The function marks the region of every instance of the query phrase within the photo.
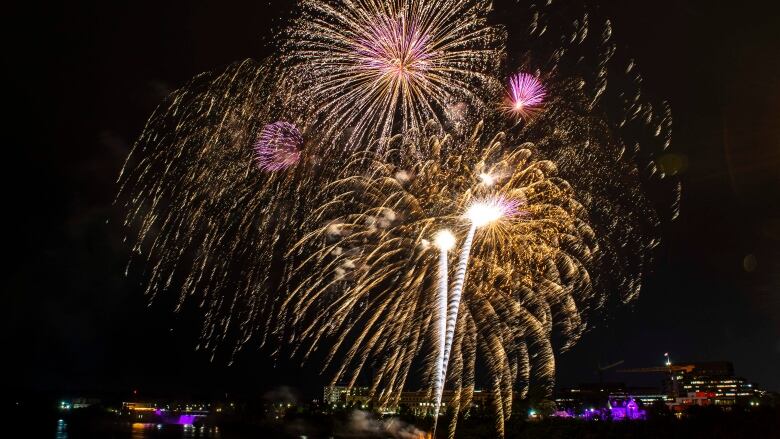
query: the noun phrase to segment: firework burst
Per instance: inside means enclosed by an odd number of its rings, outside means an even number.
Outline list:
[[[219,74],[198,75],[155,111],[127,161],[117,202],[127,209],[127,224],[135,260],[144,259],[150,299],[165,291],[175,292],[177,310],[192,302],[204,316],[201,347],[215,351],[221,344],[234,344],[234,352],[257,335],[283,338],[305,359],[320,348],[334,372],[333,380],[351,385],[371,366],[371,390],[377,406],[393,406],[404,388],[419,380],[437,406],[446,382],[455,392],[451,405],[458,412],[468,410],[478,374],[489,377],[499,433],[510,412],[514,389],[523,396],[532,383],[549,394],[556,370],[552,334],[561,334],[561,350],[570,347],[584,331],[589,314],[614,296],[625,302],[637,296],[656,240],[660,217],[656,206],[669,204],[676,215],[680,184],[674,183],[672,203],[650,199],[650,192],[665,192],[669,185],[655,165],[655,156],[669,145],[671,118],[667,105],[653,105],[639,93],[641,80],[632,61],[618,65],[608,20],[599,28],[587,12],[573,20],[555,9],[563,3],[542,1],[532,7],[523,47],[529,50],[524,71],[545,71],[546,83],[525,72],[511,76],[503,110],[525,121],[512,127],[500,114],[487,113],[501,103],[500,77],[504,32],[486,21],[491,2],[484,0],[301,0],[302,10],[276,58],[259,64],[247,60]],[[500,126],[490,132],[507,131],[488,140],[480,123],[470,138],[462,133],[482,117]],[[414,377],[419,363],[429,376]]]
[[[300,158],[301,153],[300,150],[303,144],[303,138],[296,126],[287,122],[280,121],[265,125],[262,129],[258,139],[254,145],[255,156],[259,169],[270,172],[286,169],[296,164]]]
[[[500,43],[504,32],[487,24],[486,17],[490,7],[489,2],[482,0],[397,0],[387,1],[365,0],[304,0],[302,16],[292,30],[286,57],[291,69],[290,75],[301,78],[299,94],[310,106],[315,120],[322,120],[330,134],[345,136],[351,145],[361,147],[371,144],[370,140],[384,138],[392,134],[422,127],[430,120],[447,123],[454,104],[480,109],[498,86],[492,75],[501,59]]]
[[[519,118],[526,118],[540,109],[547,94],[546,89],[539,79],[535,76],[527,73],[517,73],[510,78],[509,81],[507,100],[505,107],[505,111]]]
[[[403,144],[378,157],[360,152],[344,167],[341,176],[325,189],[327,202],[311,215],[305,227],[310,231],[291,249],[290,258],[296,261],[289,278],[291,290],[283,307],[294,328],[294,341],[306,358],[319,346],[330,346],[326,364],[335,363],[334,382],[354,383],[368,364],[374,370],[371,389],[378,405],[391,407],[398,399],[416,359],[429,363],[431,389],[441,389],[442,374],[436,364],[446,364],[446,379],[457,392],[455,407],[469,408],[477,358],[488,366],[496,394],[499,431],[511,408],[512,390],[518,379],[526,389],[533,375],[542,387],[552,386],[554,360],[550,337],[555,326],[567,337],[576,338],[583,329],[579,307],[586,307],[593,293],[588,284],[585,266],[593,249],[592,234],[570,187],[556,176],[553,163],[534,160],[530,149],[506,146],[503,134],[496,135],[484,148],[478,129],[472,138],[457,142],[446,136],[428,140],[427,159],[414,163],[397,155]],[[455,243],[436,234],[443,226],[464,237],[476,234],[473,246],[469,243],[471,272],[456,318],[452,319],[452,300],[448,316],[446,349],[441,362],[441,305],[443,249]],[[489,187],[479,182],[482,172],[496,177]],[[467,211],[474,215],[470,220],[462,215]]]
[[[150,301],[166,291],[175,296],[174,306],[177,311],[188,305],[197,305],[204,320],[199,348],[215,353],[219,347],[233,349],[233,355],[245,343],[257,336],[264,340],[268,333],[264,329],[271,318],[274,299],[268,292],[275,286],[273,259],[278,249],[280,236],[294,236],[301,212],[306,211],[307,189],[320,184],[308,164],[299,163],[288,172],[252,172],[257,165],[270,171],[292,163],[301,142],[298,130],[289,123],[278,122],[264,125],[263,121],[280,120],[273,97],[278,94],[274,68],[267,63],[258,64],[249,60],[229,67],[222,74],[202,74],[173,94],[155,111],[133,149],[120,176],[121,189],[115,202],[126,210],[125,223],[133,255],[128,266],[137,265],[142,268]],[[327,172],[317,172],[324,179]]]

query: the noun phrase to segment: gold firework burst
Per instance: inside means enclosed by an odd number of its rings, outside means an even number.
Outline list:
[[[428,159],[416,162],[397,152],[406,148],[402,143],[380,155],[357,153],[324,192],[325,204],[310,215],[307,225],[310,230],[292,249],[289,256],[297,262],[290,278],[293,287],[283,306],[306,358],[317,346],[330,346],[326,363],[338,364],[333,380],[354,384],[368,363],[374,371],[371,388],[378,405],[391,405],[398,399],[416,359],[432,364],[436,357],[438,330],[435,323],[437,248],[430,244],[439,230],[446,227],[462,238],[469,226],[462,215],[473,200],[497,197],[521,207],[517,212],[479,229],[474,243],[469,274],[454,339],[448,381],[457,390],[456,408],[470,406],[477,358],[487,366],[495,393],[499,429],[511,407],[512,389],[519,378],[526,387],[533,376],[547,389],[553,383],[554,359],[550,339],[554,326],[573,341],[583,329],[579,307],[591,292],[585,266],[596,246],[585,213],[568,184],[555,176],[556,168],[552,162],[535,160],[529,146],[509,147],[502,132],[483,145],[479,128],[472,137],[459,143],[449,136],[432,137],[420,150]]]
[[[170,96],[153,114],[127,160],[119,180],[121,186],[116,202],[128,212],[125,220],[135,260],[142,260],[149,300],[169,289],[177,295],[176,310],[188,302],[199,306],[204,314],[200,348],[214,351],[222,344],[234,347],[234,353],[253,336],[267,336],[265,328],[272,312],[274,297],[269,294],[275,282],[272,261],[282,236],[294,236],[295,225],[307,199],[303,188],[318,184],[315,174],[324,177],[324,173],[310,171],[317,166],[317,158],[309,155],[294,166],[275,172],[266,172],[257,167],[252,146],[263,133],[263,124],[280,117],[281,112],[271,96],[284,96],[276,91],[277,81],[274,69],[268,62],[258,63],[248,60],[228,67],[222,74],[202,74]]]

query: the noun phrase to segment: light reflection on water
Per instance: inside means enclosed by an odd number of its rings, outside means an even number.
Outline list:
[[[132,439],[164,438],[201,439],[217,439],[221,437],[218,427],[206,427],[204,426],[198,427],[190,425],[178,426],[169,426],[158,424],[148,424],[134,423],[132,426]]]
[[[55,438],[58,439],[68,439],[67,429],[67,425],[63,419],[59,419],[57,425],[56,435]]]
[[[114,437],[125,437],[133,439],[221,439],[222,435],[218,427],[198,427],[190,425],[170,425],[137,423],[129,424],[124,423],[116,425],[110,432],[119,435]],[[68,425],[65,420],[59,419],[57,425],[55,439],[80,439],[78,434],[70,435],[68,431]]]

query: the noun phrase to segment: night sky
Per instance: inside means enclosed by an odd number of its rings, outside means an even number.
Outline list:
[[[3,28],[5,88],[4,152],[4,255],[2,341],[8,384],[13,392],[83,393],[140,391],[147,394],[214,395],[223,392],[262,393],[284,384],[298,387],[305,394],[318,394],[326,377],[317,376],[316,368],[269,360],[266,351],[251,349],[232,367],[195,350],[198,322],[190,316],[172,314],[164,303],[148,307],[138,275],[124,276],[128,253],[118,222],[121,213],[111,206],[116,190],[115,180],[129,148],[157,104],[194,75],[249,57],[259,59],[270,53],[273,33],[293,1],[249,2],[141,1],[122,6],[116,2],[71,2],[7,12]],[[780,55],[780,10],[770,2],[720,2],[684,0],[602,2],[601,12],[613,18],[616,40],[638,59],[648,95],[669,100],[674,113],[673,151],[684,158],[682,213],[677,221],[665,226],[662,246],[638,301],[613,311],[573,349],[557,358],[560,385],[597,380],[596,365],[625,360],[624,367],[660,366],[666,351],[677,361],[730,360],[739,374],[770,390],[780,390]],[[638,377],[609,373],[606,379],[642,383]]]

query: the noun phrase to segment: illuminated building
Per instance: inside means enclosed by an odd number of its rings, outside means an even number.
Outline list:
[[[556,390],[554,401],[559,410],[568,410],[576,413],[582,412],[584,408],[602,407],[608,404],[610,400],[633,399],[641,405],[646,406],[658,402],[666,402],[672,400],[657,388],[653,387],[630,387],[622,383],[583,383],[578,386]]]
[[[171,424],[186,425],[192,425],[200,422],[210,414],[211,408],[211,404],[193,403],[177,403],[165,404],[153,402],[123,402],[122,409],[122,414],[134,422],[139,423]]]
[[[554,416],[571,418],[576,417],[588,420],[646,420],[646,412],[643,408],[660,401],[665,403],[671,400],[656,388],[650,387],[629,387],[622,383],[583,383],[576,387],[560,389],[556,393],[554,400],[556,407],[556,412]]]
[[[617,421],[628,420],[645,420],[647,416],[645,410],[641,409],[635,399],[630,397],[628,398],[610,398],[608,404],[608,408],[610,412],[610,419]]]
[[[431,393],[427,391],[402,391],[397,404],[378,408],[374,407],[368,387],[325,386],[323,397],[324,404],[332,408],[346,408],[350,407],[375,408],[385,414],[396,414],[405,409],[415,416],[426,416],[432,413],[434,404]],[[492,403],[493,396],[492,392],[486,392],[479,390],[474,390],[471,402],[471,408],[478,409]],[[450,390],[443,391],[440,413],[444,413],[454,397],[454,392]]]
[[[353,406],[357,404],[362,405],[366,404],[369,400],[369,387],[329,386],[324,387],[323,402],[324,404],[333,408]]]
[[[757,396],[757,391],[752,383],[748,383],[744,378],[736,377],[732,376],[728,377],[719,377],[697,376],[684,381],[682,386],[686,394],[705,394],[712,395],[713,404],[718,405],[731,405],[743,398],[749,399]]]
[[[75,398],[71,400],[62,400],[59,405],[59,409],[62,411],[75,410],[86,408],[91,406],[100,404],[100,400],[92,398]]]
[[[554,400],[557,408],[562,411],[566,411],[574,414],[590,408],[603,406],[607,403],[609,395],[613,393],[625,393],[626,386],[622,383],[584,383],[575,387],[559,389],[556,393]]]
[[[663,390],[671,399],[666,403],[673,407],[685,407],[693,405],[711,405],[727,406],[736,404],[747,403],[761,395],[756,385],[741,377],[735,376],[733,364],[725,361],[709,362],[694,362],[673,364],[666,353],[664,366],[621,370],[618,372],[631,373],[663,373],[667,376],[663,381]]]
[[[397,407],[393,407],[390,412],[398,414],[403,406],[412,414],[416,416],[425,416],[431,414],[435,405],[429,392],[425,391],[410,391],[402,393]],[[479,390],[474,390],[471,401],[470,410],[488,407],[493,402],[493,393]],[[445,414],[447,406],[450,406],[456,393],[451,390],[444,390],[442,396],[442,402],[438,413]]]

